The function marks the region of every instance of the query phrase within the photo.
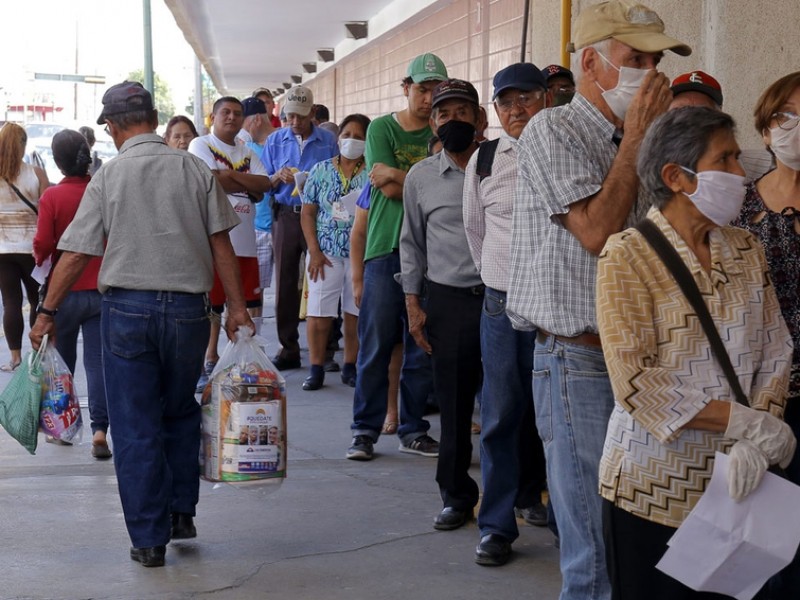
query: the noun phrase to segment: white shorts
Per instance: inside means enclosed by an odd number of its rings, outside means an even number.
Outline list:
[[[272,236],[271,232],[262,231],[257,229],[255,231],[256,236],[257,256],[259,268],[259,277],[262,290],[270,287],[271,285],[274,262],[273,257],[273,249]]]
[[[332,263],[332,267],[325,265],[324,270],[325,278],[318,277],[316,283],[308,278],[308,290],[307,315],[314,317],[337,317],[339,300],[341,298],[343,312],[358,316],[359,311],[355,304],[352,286],[352,278],[349,258],[325,256]],[[310,260],[310,254],[306,259],[306,271]]]

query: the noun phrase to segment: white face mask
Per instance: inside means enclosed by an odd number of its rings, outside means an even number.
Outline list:
[[[348,159],[353,160],[360,158],[363,154],[365,149],[365,141],[352,138],[344,138],[339,140],[340,154]]]
[[[609,90],[605,90],[596,81],[595,83],[602,91],[602,96],[616,117],[624,121],[628,109],[633,98],[639,89],[645,77],[649,70],[645,69],[637,69],[626,67],[617,67],[601,53],[597,53],[606,63],[619,72],[618,84],[613,88]]]
[[[778,127],[769,129],[771,136],[771,140],[770,147],[775,155],[776,159],[788,167],[796,171],[800,171],[800,125],[799,125],[790,130],[785,130]]]
[[[687,195],[700,212],[718,226],[726,226],[739,215],[745,198],[746,190],[745,186],[746,178],[736,174],[720,171],[702,171],[697,173],[681,165],[682,169],[696,177],[697,187],[695,192]]]

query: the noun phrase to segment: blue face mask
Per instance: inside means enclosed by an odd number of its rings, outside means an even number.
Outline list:
[[[706,171],[696,172],[681,165],[682,170],[695,176],[697,183],[697,187],[694,193],[686,195],[703,215],[720,227],[727,225],[739,215],[745,198],[746,190],[745,186],[746,178],[739,175],[722,171]]]

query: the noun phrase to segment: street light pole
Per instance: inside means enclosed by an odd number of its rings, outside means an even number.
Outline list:
[[[155,100],[152,48],[152,36],[151,9],[150,0],[143,0],[143,22],[144,44],[144,86],[151,94]]]

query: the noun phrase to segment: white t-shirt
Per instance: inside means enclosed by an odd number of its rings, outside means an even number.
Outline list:
[[[194,139],[190,143],[188,151],[203,160],[211,170],[234,170],[241,173],[256,175],[269,176],[261,161],[253,151],[242,142],[238,142],[234,145],[229,145],[212,134],[208,134]],[[230,232],[230,238],[236,255],[240,257],[257,257],[254,220],[255,216],[255,207],[245,192],[226,194],[234,210],[241,219],[241,224],[233,228]]]

